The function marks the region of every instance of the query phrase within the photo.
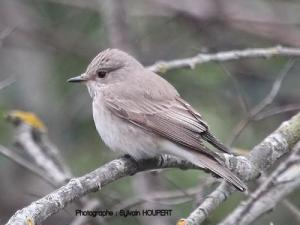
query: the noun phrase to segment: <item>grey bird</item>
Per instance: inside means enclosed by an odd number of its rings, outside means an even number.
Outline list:
[[[211,171],[236,187],[239,191],[245,191],[246,185],[237,176],[224,166],[224,160],[219,153],[208,148],[202,141],[206,141],[217,149],[224,152],[229,153],[229,149],[214,137],[200,114],[181,98],[179,94],[173,86],[160,76],[148,70],[133,57],[123,51],[116,49],[108,49],[99,53],[88,66],[86,70],[82,75],[69,79],[68,82],[80,82],[85,83],[93,102],[93,116],[96,128],[103,141],[111,150],[125,153],[137,160],[139,159],[153,157],[163,153],[177,156],[186,160],[204,169]]]

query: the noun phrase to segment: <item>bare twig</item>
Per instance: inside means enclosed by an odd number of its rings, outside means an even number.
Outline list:
[[[300,110],[300,105],[298,104],[290,104],[292,105],[288,105],[279,107],[275,107],[266,111],[260,113],[256,116],[255,116],[254,120],[256,121],[266,119],[264,118],[269,118],[269,117],[284,113],[293,111],[297,111]]]
[[[256,115],[272,103],[279,92],[284,78],[285,78],[294,65],[295,64],[295,60],[288,60],[290,61],[286,64],[273,84],[273,85],[270,92],[268,94],[257,106],[255,106],[251,114],[252,114]],[[252,116],[254,115],[250,115]]]
[[[70,169],[65,162],[62,156],[57,148],[48,138],[49,137],[45,135],[41,135],[40,140],[40,141],[38,144],[43,153],[46,154],[49,159],[55,164],[57,168],[63,172],[67,178],[70,177],[68,178],[72,177],[72,174]]]
[[[0,154],[4,156],[17,164],[28,170],[39,177],[40,178],[45,181],[53,187],[57,187],[50,178],[48,178],[47,174],[41,170],[38,169],[35,165],[19,156],[19,155],[15,153],[11,150],[1,145],[0,146]]]
[[[1,81],[0,84],[0,90],[1,90],[11,85],[12,84],[16,81],[15,77],[12,76],[12,77],[7,78]]]
[[[33,140],[32,135],[32,127],[24,123],[21,123],[18,128],[15,137],[16,135],[16,140],[18,143],[26,152],[33,160],[35,165],[41,170],[45,172],[52,181],[58,185],[64,184],[64,182],[71,178],[69,177],[62,171],[56,165],[42,150],[38,144]]]
[[[228,145],[231,146],[240,135],[242,132],[251,121],[268,106],[272,103],[279,92],[281,86],[284,78],[285,78],[290,70],[293,66],[295,62],[294,60],[290,60],[285,66],[278,76],[275,80],[270,91],[265,97],[262,101],[261,101],[255,106],[254,106],[248,114],[247,117],[240,121],[235,128],[234,128],[232,137],[228,139]]]
[[[158,62],[152,65],[147,68],[155,72],[159,72],[163,73],[167,71],[182,68],[193,68],[197,65],[209,62],[221,62],[240,59],[245,58],[257,58],[261,57],[263,58],[267,58],[275,56],[300,56],[300,49],[296,48],[291,48],[279,46],[275,46],[277,47],[265,48],[247,49],[241,50],[237,50],[207,54],[199,54],[193,57],[168,61],[162,61]]]
[[[238,81],[232,73],[226,68],[224,64],[219,64],[222,69],[227,76],[231,79],[235,89],[238,96],[238,99],[242,108],[245,113],[248,113],[248,109],[249,109],[248,103],[243,93],[239,83]]]

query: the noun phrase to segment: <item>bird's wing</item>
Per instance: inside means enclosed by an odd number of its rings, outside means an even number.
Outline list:
[[[203,121],[202,117],[196,110],[180,97],[177,97],[176,100],[180,102],[186,109],[195,119],[199,123],[206,127],[206,129],[205,131],[201,133],[201,137],[209,143],[219,150],[224,152],[227,153],[231,153],[231,151],[224,145],[209,131],[208,127],[204,121]]]
[[[105,95],[104,101],[106,106],[116,115],[144,129],[164,137],[178,144],[203,153],[218,160],[220,156],[206,147],[202,141],[202,135],[208,132],[208,127],[202,120],[201,115],[194,110],[178,96],[174,96],[174,98],[167,99],[161,100],[163,99],[152,98],[146,95],[116,94],[119,92],[113,92],[115,93]]]

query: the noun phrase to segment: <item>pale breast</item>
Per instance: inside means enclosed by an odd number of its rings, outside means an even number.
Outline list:
[[[105,107],[104,103],[101,98],[101,96],[96,96],[93,101],[93,116],[96,128],[99,134],[104,142],[111,150],[116,151],[122,152],[128,154],[137,159],[149,157],[152,157],[158,154],[158,142],[160,138],[154,134],[146,132],[146,131],[116,116],[110,111]]]

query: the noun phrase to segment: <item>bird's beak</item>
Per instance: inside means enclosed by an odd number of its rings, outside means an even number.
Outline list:
[[[78,83],[87,81],[87,76],[86,78],[85,74],[82,74],[82,75],[74,77],[71,78],[67,80],[67,82],[74,83]]]

